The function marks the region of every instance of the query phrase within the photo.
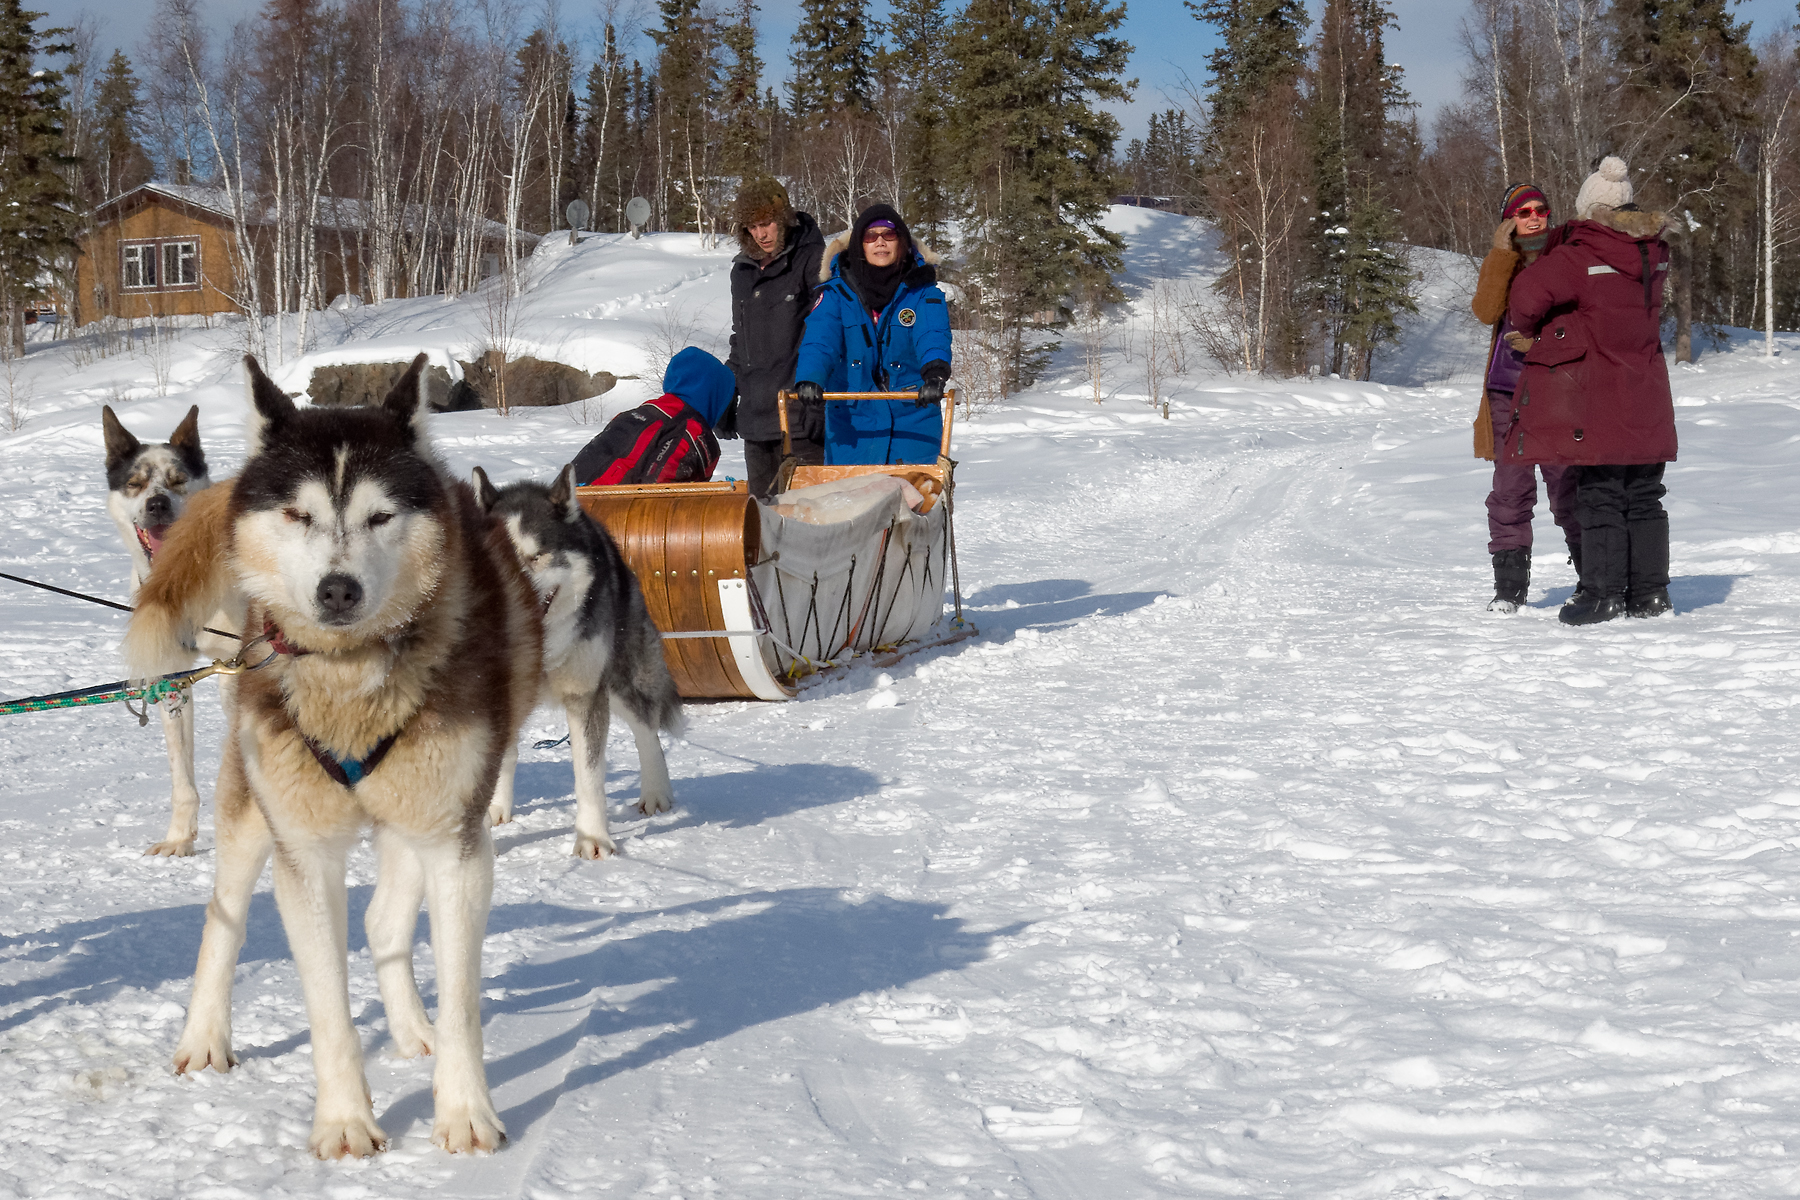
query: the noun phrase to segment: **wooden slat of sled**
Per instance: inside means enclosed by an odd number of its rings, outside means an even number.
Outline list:
[[[716,588],[719,578],[746,577],[760,549],[760,517],[744,483],[579,488],[577,495],[585,510],[609,530],[639,580],[652,619],[664,632],[696,632],[726,628]],[[687,698],[754,698],[755,692],[745,683],[726,638],[664,639],[664,654],[680,693]]]
[[[794,468],[789,488],[797,488],[854,477],[883,474],[906,478],[928,498],[919,511],[929,512],[948,486],[949,470],[948,466],[925,464],[846,464],[842,465],[799,465]]]

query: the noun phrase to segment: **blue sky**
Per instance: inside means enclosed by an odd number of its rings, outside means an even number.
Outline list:
[[[1151,113],[1180,102],[1184,76],[1197,82],[1204,76],[1204,59],[1212,44],[1207,27],[1197,22],[1179,0],[1134,0],[1129,6],[1124,35],[1135,47],[1130,71],[1140,80],[1134,103],[1117,110],[1128,138],[1141,135]],[[1406,79],[1427,126],[1438,108],[1459,96],[1462,65],[1457,33],[1466,5],[1455,0],[1393,0],[1401,24],[1389,45],[1389,57],[1406,68]],[[154,9],[151,0],[35,0],[54,22],[63,25],[85,11],[96,19],[101,29],[102,58],[115,44],[133,56]],[[769,81],[785,80],[788,45],[799,20],[800,0],[762,0],[762,52]],[[1753,24],[1753,37],[1796,19],[1792,0],[1741,0],[1736,11]],[[201,9],[222,27],[255,13],[259,0],[201,0]],[[593,6],[563,3],[561,23],[577,38],[591,37],[597,25]],[[639,0],[642,13],[655,12],[651,0]],[[876,12],[886,11],[884,0],[873,0]],[[637,52],[647,57],[651,48],[646,44]],[[1316,13],[1320,0],[1309,0]]]

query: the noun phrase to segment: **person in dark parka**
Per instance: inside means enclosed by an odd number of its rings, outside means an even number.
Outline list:
[[[796,391],[812,399],[827,391],[917,391],[915,400],[873,400],[830,404],[826,414],[826,464],[936,463],[943,426],[941,404],[951,372],[952,340],[946,298],[936,282],[936,256],[913,238],[897,210],[879,203],[864,210],[850,231],[828,245],[814,310],[807,322],[798,365]]]
[[[824,250],[824,238],[813,216],[793,209],[782,183],[767,176],[745,182],[737,197],[734,212],[740,252],[731,267],[732,332],[727,362],[737,380],[738,399],[718,430],[722,435],[743,437],[746,467],[751,495],[766,496],[783,455],[776,393],[793,385],[796,361]],[[793,453],[801,463],[823,463],[824,404],[789,404]]]
[[[1623,612],[1646,618],[1668,612],[1669,539],[1663,473],[1678,451],[1670,386],[1660,340],[1662,295],[1670,258],[1665,215],[1635,209],[1624,162],[1609,157],[1584,184],[1577,202],[1577,220],[1566,225],[1561,243],[1519,274],[1512,287],[1508,316],[1517,331],[1508,340],[1526,352],[1518,389],[1519,418],[1496,454],[1515,461],[1578,465],[1577,506],[1582,528],[1581,585],[1559,616],[1564,623],[1581,625],[1609,620]]]

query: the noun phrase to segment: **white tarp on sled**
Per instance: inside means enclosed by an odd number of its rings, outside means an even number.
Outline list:
[[[820,525],[782,516],[774,506],[761,506],[762,559],[751,572],[784,672],[800,657],[802,672],[852,651],[870,651],[925,637],[941,616],[948,577],[946,534],[947,504],[940,499],[925,513],[914,513],[896,490],[848,521]]]

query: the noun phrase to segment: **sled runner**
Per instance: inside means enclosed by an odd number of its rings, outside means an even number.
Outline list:
[[[885,666],[907,652],[960,640],[976,632],[961,617],[959,593],[949,628],[939,628],[946,586],[956,582],[953,518],[953,464],[948,455],[955,393],[949,392],[937,463],[811,466],[785,461],[779,478],[784,495],[821,484],[841,484],[817,504],[762,505],[738,482],[581,487],[576,492],[584,509],[609,530],[639,580],[651,616],[663,633],[667,662],[683,698],[790,699],[800,678],[868,653]],[[912,398],[912,393],[827,393],[827,402]],[[791,449],[786,407],[791,392],[779,395],[785,449]],[[841,499],[847,520],[830,519],[832,499]],[[906,485],[856,482],[878,476],[904,480]]]

